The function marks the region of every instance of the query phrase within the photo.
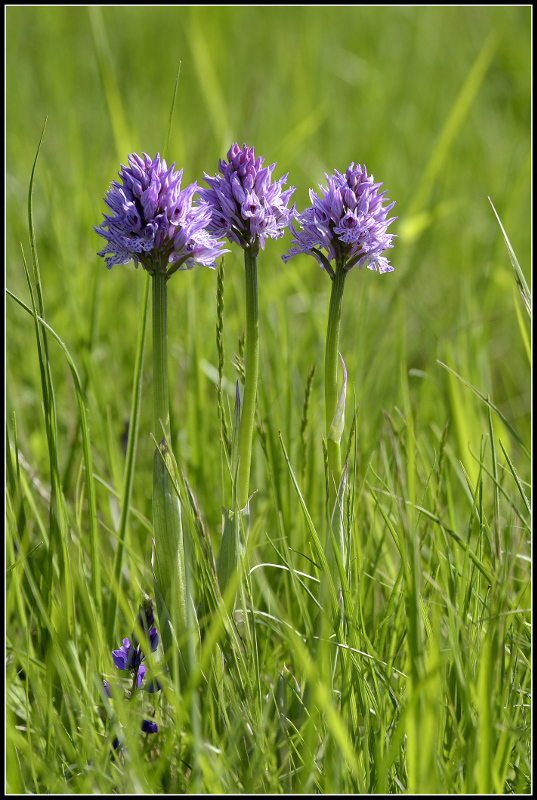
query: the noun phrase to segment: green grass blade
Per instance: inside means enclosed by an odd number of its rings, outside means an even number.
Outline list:
[[[187,23],[188,31],[187,39],[190,46],[192,59],[206,104],[214,135],[219,149],[226,152],[231,143],[230,136],[230,127],[225,99],[206,34],[198,20],[199,9],[191,7]]]
[[[33,193],[37,163],[46,125],[46,118],[33,163],[28,192],[28,229],[32,256],[34,288],[23,252],[23,264],[31,300],[39,359],[49,458],[51,487],[51,499],[49,515],[50,525],[50,541],[61,559],[61,569],[65,577],[64,584],[65,611],[68,629],[76,637],[74,602],[69,561],[67,511],[61,483],[59,463],[56,409],[46,331],[39,321],[45,318],[43,296],[33,219]],[[49,612],[52,608],[52,590],[55,553],[51,545],[49,552],[47,575],[45,581]],[[50,735],[46,744],[50,748]]]
[[[335,612],[338,606],[336,592],[329,564],[326,557],[324,549],[308,510],[297,482],[280,433],[280,441],[289,473],[305,518],[308,529],[312,538],[316,557],[321,567],[322,571],[326,576],[328,589],[332,607]]]
[[[474,392],[501,420],[519,444],[522,450],[529,460],[531,458],[526,446],[516,431],[497,407],[477,389],[473,386],[455,371],[438,359],[437,362],[438,363]]]
[[[515,279],[526,310],[531,320],[532,304],[531,292],[528,286],[513,249],[490,197],[488,198],[502,232],[511,263],[515,274]]]
[[[76,393],[81,423],[83,449],[86,473],[86,482],[88,502],[88,518],[90,542],[90,555],[92,567],[92,592],[95,605],[100,617],[102,604],[101,595],[99,548],[97,525],[96,503],[89,429],[84,395],[81,382],[75,364],[69,351],[61,339],[56,333],[39,315],[37,319],[41,326],[51,334],[64,352],[71,371]],[[31,315],[31,310],[8,290],[8,294],[20,304]]]
[[[426,205],[436,179],[446,162],[450,149],[468,114],[479,89],[482,84],[497,47],[494,35],[490,35],[484,43],[453,105],[426,166],[408,210],[407,226],[411,229],[415,222],[414,218],[422,212]]]
[[[531,344],[528,336],[527,327],[523,318],[520,307],[520,303],[515,287],[513,290],[514,298],[514,302],[518,325],[530,367],[531,367]]]
[[[181,70],[181,62],[179,62],[179,66],[177,72],[176,79],[171,107],[170,112],[166,140],[163,152],[163,158],[167,161],[172,128],[173,118],[175,108],[175,104],[177,96],[178,87],[180,74]]]
[[[505,456],[512,474],[525,506],[529,516],[531,517],[531,507],[530,502],[525,493],[521,483],[514,466],[501,440],[499,440],[500,446]],[[529,529],[529,524],[527,523],[528,527]]]
[[[115,51],[111,48],[103,18],[102,8],[98,6],[89,6],[88,11],[90,24],[95,50],[97,62],[107,102],[108,111],[114,136],[117,158],[125,159],[125,154],[131,152],[131,136],[124,109],[122,95],[117,84],[111,54]]]

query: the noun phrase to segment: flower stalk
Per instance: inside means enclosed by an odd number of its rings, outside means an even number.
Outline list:
[[[339,353],[339,337],[343,295],[346,273],[343,262],[338,259],[332,283],[327,330],[325,360],[325,421],[326,427],[330,490],[330,497],[334,497],[339,485],[341,477],[341,463],[340,440],[332,431],[338,405],[338,393],[337,376]]]
[[[152,321],[153,345],[154,427],[156,440],[161,440],[163,428],[164,434],[169,441],[170,437],[170,426],[167,349],[167,274],[159,270],[153,273],[152,280]]]
[[[154,452],[153,473],[153,522],[154,542],[153,565],[156,597],[164,649],[171,666],[180,665],[177,677],[180,685],[185,681],[187,659],[182,659],[176,648],[188,633],[188,580],[181,517],[181,505],[175,479],[175,463],[170,449],[170,425],[167,348],[167,281],[176,271],[191,269],[197,265],[215,268],[215,259],[222,254],[223,243],[206,230],[212,214],[207,202],[192,203],[198,189],[196,182],[181,190],[182,170],[175,171],[173,163],[169,169],[158,153],[154,159],[143,153],[128,156],[128,167],[122,166],[119,175],[121,182],[113,181],[105,197],[105,202],[111,214],[104,214],[104,221],[94,229],[107,243],[99,253],[105,260],[107,268],[133,261],[136,267],[140,264],[152,275],[153,377],[154,385],[154,434],[159,447]]]
[[[181,505],[173,477],[174,471],[173,460],[168,450],[170,430],[167,345],[167,274],[157,269],[152,276],[153,292],[153,364],[155,437],[159,443],[159,449],[154,451],[153,472],[153,512],[154,556],[153,565],[156,585],[155,591],[164,649],[169,657],[174,646],[173,638],[179,641],[186,635],[188,629],[187,612],[188,582],[181,514]],[[182,668],[180,675],[184,681],[187,673]],[[188,659],[180,659],[179,663],[186,664]]]
[[[239,485],[238,496],[239,510],[247,505],[249,497],[249,487],[256,400],[259,366],[259,324],[257,278],[257,256],[251,247],[244,249],[246,293],[246,337],[244,363],[245,369],[245,383],[239,429],[238,453],[239,457]]]
[[[241,549],[238,542],[239,520],[246,519],[246,537],[248,532],[250,476],[259,367],[259,323],[257,277],[257,258],[260,249],[264,250],[266,240],[281,238],[295,211],[287,206],[295,187],[282,191],[287,175],[273,182],[272,175],[275,164],[263,168],[264,158],[254,156],[254,148],[244,145],[241,149],[236,142],[229,149],[226,160],[219,160],[219,174],[212,176],[204,175],[209,188],[200,190],[201,199],[208,203],[213,214],[208,229],[211,235],[225,238],[244,249],[246,293],[246,346],[244,359],[245,383],[242,404],[236,402],[236,413],[241,404],[237,452],[239,460],[237,486],[235,480],[234,458],[232,460],[233,509],[224,510],[224,528],[218,561],[219,588],[224,591],[239,560]],[[237,429],[234,422],[234,436]]]
[[[365,167],[351,163],[343,175],[335,169],[333,175],[325,174],[328,186],[319,185],[321,196],[310,190],[312,205],[296,216],[300,229],[295,229],[292,222],[289,227],[294,236],[291,247],[282,257],[285,263],[298,254],[311,254],[322,269],[326,271],[332,281],[325,354],[325,420],[327,440],[329,492],[329,519],[332,514],[334,500],[337,495],[342,474],[340,443],[343,428],[346,381],[345,367],[342,359],[344,374],[343,386],[339,398],[337,381],[339,346],[339,335],[343,293],[347,274],[356,264],[360,270],[364,266],[381,274],[394,271],[382,252],[392,247],[393,234],[387,234],[387,228],[395,218],[388,219],[387,215],[395,203],[384,206],[386,191],[378,193],[382,183],[376,183]]]
[[[294,236],[291,247],[282,257],[285,263],[298,254],[308,254],[314,257],[321,268],[326,271],[332,281],[325,352],[325,407],[327,482],[327,517],[328,527],[325,548],[334,582],[338,586],[336,549],[341,564],[345,563],[343,528],[343,506],[347,483],[347,470],[341,462],[341,441],[344,425],[345,396],[347,376],[344,362],[339,353],[339,336],[343,294],[347,273],[357,265],[382,274],[394,271],[383,252],[392,246],[393,235],[386,232],[394,218],[388,219],[388,213],[395,203],[384,205],[386,192],[379,192],[382,183],[376,183],[365,167],[351,163],[343,175],[336,170],[332,176],[325,173],[327,187],[319,185],[321,196],[310,190],[311,205],[297,215],[298,231],[291,222],[289,227]],[[341,357],[343,372],[342,387],[338,397],[338,356]]]

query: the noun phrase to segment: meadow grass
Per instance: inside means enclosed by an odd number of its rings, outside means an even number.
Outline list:
[[[521,292],[530,256],[530,8],[67,8],[9,7],[6,12],[7,120],[6,137],[6,792],[231,793],[527,793],[531,791],[530,326]],[[350,487],[343,514],[347,558],[338,564],[341,591],[330,593],[318,626],[321,577],[328,574],[324,552],[326,505],[323,364],[330,281],[310,257],[280,261],[289,240],[268,243],[259,260],[260,375],[251,479],[251,524],[238,609],[232,612],[239,574],[220,597],[215,565],[229,485],[225,440],[231,429],[236,380],[243,374],[244,278],[238,252],[229,253],[220,277],[200,268],[172,277],[168,304],[171,431],[200,636],[188,643],[189,681],[181,694],[165,674],[161,692],[124,702],[110,652],[131,634],[143,594],[154,596],[151,568],[153,424],[149,276],[131,265],[107,270],[96,254],[103,193],[130,151],[161,152],[185,170],[185,184],[212,173],[232,142],[248,143],[290,179],[299,211],[326,172],[364,162],[396,202],[391,275],[353,270],[347,277],[339,342],[349,374],[344,439]],[[487,196],[491,199],[522,270],[518,275]],[[166,136],[179,61],[181,72],[169,145]],[[140,733],[141,718],[157,721],[158,734]],[[125,747],[112,755],[111,741],[120,733]],[[146,660],[160,675],[161,651]],[[103,695],[103,679],[110,681],[112,698]],[[223,436],[219,408],[226,414],[227,433]]]

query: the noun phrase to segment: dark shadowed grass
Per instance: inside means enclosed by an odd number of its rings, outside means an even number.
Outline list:
[[[11,8],[7,10],[6,587],[6,787],[8,792],[324,792],[517,793],[530,791],[530,333],[524,297],[529,252],[529,8],[434,8]],[[219,372],[229,432],[245,328],[242,263],[229,253],[220,286],[224,312],[217,346],[217,275],[202,269],[174,276],[170,285],[169,328],[171,423],[200,638],[190,645],[191,679],[180,697],[165,674],[159,694],[142,693],[131,702],[104,697],[101,681],[120,682],[109,652],[131,634],[143,593],[152,595],[151,546],[152,395],[149,339],[144,349],[146,276],[129,266],[106,271],[96,254],[103,193],[130,151],[163,149],[178,62],[182,65],[168,161],[184,167],[187,183],[212,173],[232,141],[247,142],[289,176],[301,211],[324,172],[364,161],[397,201],[392,275],[351,271],[344,300],[341,343],[350,379],[342,450],[347,451],[350,490],[343,514],[347,559],[338,565],[341,593],[326,592],[323,616],[318,617],[325,531],[323,363],[329,288],[328,276],[304,256],[285,266],[279,257],[289,241],[270,242],[259,260],[261,368],[252,469],[252,522],[239,611],[231,613],[239,575],[221,598],[214,565],[229,481],[219,415]],[[27,220],[28,185],[45,115],[49,117],[35,172],[32,223]],[[158,722],[158,734],[139,733],[142,718]],[[124,749],[113,758],[110,742],[123,735]],[[491,198],[510,244],[506,242],[486,196]],[[160,675],[160,651],[147,658]]]

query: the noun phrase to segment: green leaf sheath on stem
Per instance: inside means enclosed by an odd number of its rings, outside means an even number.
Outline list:
[[[157,602],[163,645],[168,656],[173,647],[173,636],[169,626],[171,621],[178,642],[187,631],[187,587],[185,553],[182,528],[180,500],[173,481],[174,469],[173,460],[165,440],[170,441],[170,430],[167,349],[167,275],[157,269],[153,276],[153,365],[155,438],[159,441],[164,428],[164,436],[159,445],[160,452],[155,449],[153,469],[153,526],[155,547],[154,570],[158,590]]]
[[[340,483],[341,475],[341,463],[340,442],[331,437],[330,431],[338,405],[337,371],[339,352],[339,335],[343,293],[346,274],[343,261],[337,260],[336,269],[332,282],[327,332],[325,358],[325,406],[329,473],[330,491],[330,497],[334,498]]]
[[[173,460],[164,440],[154,452],[153,477],[153,523],[155,547],[153,568],[156,585],[156,596],[163,646],[167,656],[171,656],[174,645],[174,637],[170,628],[170,623],[173,628],[176,640],[180,643],[188,628],[187,611],[187,587],[186,564],[181,515],[181,504],[171,477],[174,470]],[[173,655],[170,659],[170,667],[173,667]],[[184,665],[189,661],[185,658],[181,659]],[[187,677],[181,673],[181,682]]]
[[[259,325],[257,283],[257,255],[249,248],[245,248],[246,308],[246,342],[244,363],[245,369],[245,385],[240,422],[238,451],[240,460],[239,469],[238,508],[242,510],[248,501],[252,442],[255,419],[255,410],[259,365]]]

